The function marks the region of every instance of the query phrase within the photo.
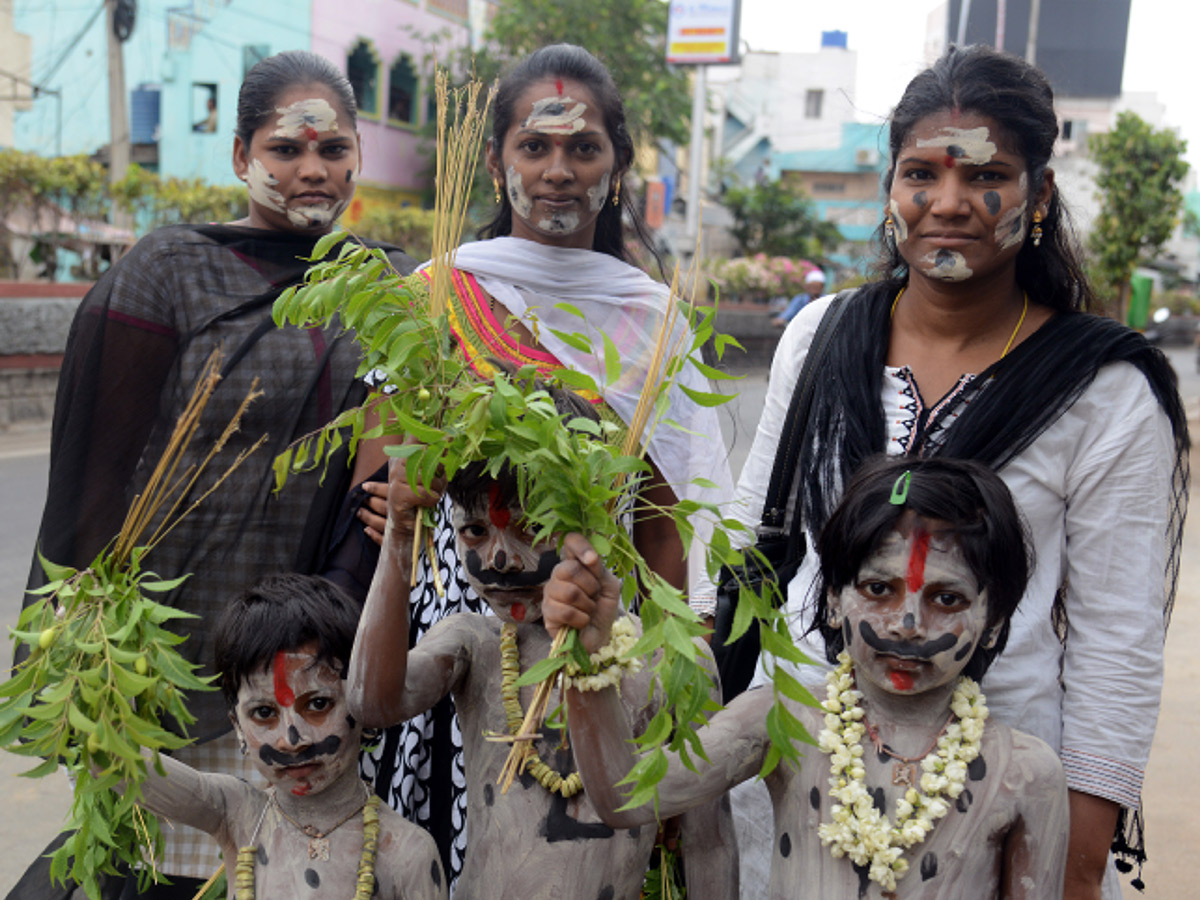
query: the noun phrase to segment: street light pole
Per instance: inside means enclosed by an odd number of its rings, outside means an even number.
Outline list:
[[[126,103],[125,80],[122,44],[118,37],[115,23],[118,0],[106,0],[106,29],[109,97],[110,137],[109,181],[112,186],[123,179],[130,162],[130,134]],[[119,227],[130,228],[133,220],[125,211],[113,208],[113,223]]]
[[[696,249],[699,232],[701,195],[703,180],[703,146],[705,129],[706,97],[706,66],[698,65],[694,68],[690,156],[688,179],[689,183],[686,213],[686,229],[687,247],[685,252],[690,254]]]

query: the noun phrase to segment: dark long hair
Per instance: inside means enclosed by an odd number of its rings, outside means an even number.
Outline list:
[[[934,458],[925,460],[877,457],[865,463],[848,485],[845,494],[818,537],[817,549],[821,564],[811,631],[818,631],[824,640],[829,661],[834,663],[844,646],[843,631],[828,624],[828,597],[854,583],[867,559],[876,552],[906,512],[915,513],[920,519],[938,521],[938,535],[952,537],[986,596],[988,606],[987,629],[999,626],[998,639],[990,648],[981,641],[963,673],[979,680],[1005,645],[1009,629],[1009,621],[1025,591],[1032,564],[1032,552],[1026,528],[1003,481],[986,466],[972,461]],[[910,478],[905,503],[890,503],[894,484],[907,472]]]
[[[236,134],[248,150],[254,133],[276,115],[277,98],[294,85],[320,84],[329,88],[352,123],[357,121],[357,106],[352,88],[345,74],[326,58],[308,51],[296,50],[283,52],[261,60],[247,73],[240,89],[238,98]]]
[[[1043,73],[1020,58],[982,45],[962,47],[951,46],[934,64],[911,80],[892,115],[890,134],[890,164],[884,180],[885,191],[890,191],[899,155],[913,127],[923,118],[944,111],[969,112],[989,117],[1001,127],[1008,146],[1025,160],[1031,200],[1049,165],[1059,129],[1052,88]],[[1095,298],[1082,268],[1080,249],[1069,214],[1055,184],[1042,225],[1043,237],[1037,248],[1027,236],[1016,258],[1016,278],[1018,285],[1037,301],[1057,311],[1086,310]],[[883,247],[880,271],[897,291],[907,279],[907,267],[894,242],[887,239],[881,227],[876,236]]]
[[[603,63],[585,49],[571,44],[562,43],[542,47],[520,61],[501,79],[493,105],[493,128],[490,142],[498,158],[506,136],[516,120],[516,103],[530,86],[544,80],[557,78],[574,80],[588,87],[602,112],[607,133],[614,147],[616,158],[615,176],[624,175],[630,168],[634,155],[634,145],[627,127],[623,102],[613,78]],[[627,189],[621,192],[619,207],[605,201],[598,216],[592,249],[633,264],[624,245],[623,221],[626,217],[632,224],[639,240],[661,266],[661,261],[631,199],[631,192]],[[483,240],[512,233],[512,208],[506,191],[501,191],[500,206],[493,219],[480,229],[477,236]]]

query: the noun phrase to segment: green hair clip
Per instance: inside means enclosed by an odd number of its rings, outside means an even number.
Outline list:
[[[896,479],[888,502],[893,505],[903,506],[907,501],[911,480],[911,470],[907,470]]]

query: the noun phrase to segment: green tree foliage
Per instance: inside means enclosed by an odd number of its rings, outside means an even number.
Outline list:
[[[690,140],[691,93],[687,71],[666,65],[665,50],[668,5],[660,0],[547,0],[508,0],[500,5],[488,28],[488,47],[477,59],[477,72],[489,81],[506,62],[516,60],[547,44],[567,42],[584,46],[610,68],[624,101],[630,131],[636,146],[646,146],[656,139],[666,139],[682,145]]]
[[[427,210],[414,206],[391,206],[373,205],[363,215],[356,225],[349,229],[359,237],[387,242],[403,248],[409,255],[418,260],[428,259],[431,255],[433,230],[435,215],[433,210]]]
[[[1102,295],[1115,298],[1115,315],[1122,319],[1129,292],[1130,278],[1139,262],[1153,260],[1180,221],[1183,199],[1181,184],[1190,166],[1182,159],[1188,144],[1169,129],[1156,130],[1132,112],[1121,112],[1110,133],[1091,136],[1089,148],[1099,168],[1096,180],[1101,207],[1090,234],[1091,272]]]
[[[765,181],[748,187],[739,186],[728,189],[722,199],[736,221],[731,230],[742,255],[749,256],[761,253],[771,256],[817,259],[836,246],[842,239],[836,226],[818,219],[812,201],[799,189],[792,189],[778,181]]]

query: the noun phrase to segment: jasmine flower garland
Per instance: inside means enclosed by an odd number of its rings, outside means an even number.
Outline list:
[[[833,822],[820,824],[818,834],[835,859],[847,856],[857,865],[868,867],[869,877],[890,892],[910,868],[903,851],[922,841],[950,808],[946,798],[954,800],[963,792],[968,764],[979,755],[988,709],[976,681],[961,675],[949,705],[956,720],[948,724],[933,750],[921,762],[920,792],[911,787],[897,802],[895,825],[877,809],[865,785],[863,737],[866,731],[860,693],[854,686],[853,664],[848,652],[838,656],[839,666],[827,675],[827,698],[822,704],[826,722],[818,741],[821,751],[830,755],[830,796],[835,802],[832,808]]]
[[[583,674],[581,668],[573,662],[568,662],[564,669],[564,686],[569,686],[581,691],[598,691],[610,686],[618,686],[626,673],[633,674],[645,667],[641,658],[627,656],[639,638],[632,617],[622,616],[613,623],[609,642],[590,655],[589,659],[594,675]]]

